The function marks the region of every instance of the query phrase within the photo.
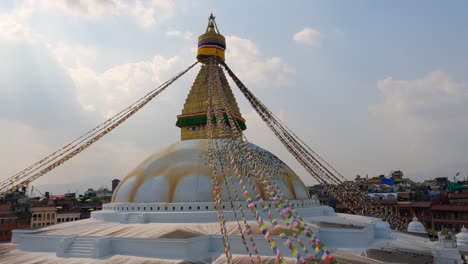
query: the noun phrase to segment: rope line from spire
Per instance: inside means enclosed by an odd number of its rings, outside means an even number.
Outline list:
[[[0,183],[0,198],[23,187],[61,165],[86,149],[128,119],[178,79],[195,66],[199,62],[195,62],[186,69],[151,91],[131,105],[110,118],[104,122],[56,151],[5,180]]]
[[[336,176],[332,171],[338,172],[320,157],[315,157],[316,152],[308,151],[312,149],[301,140],[294,134],[288,130],[278,118],[273,115],[271,111],[252,94],[223,61],[218,61],[223,66],[254,109],[287,149],[309,173],[313,177],[320,183],[324,185],[331,194],[350,209],[353,213],[370,215],[379,217],[389,222],[393,228],[403,229],[407,223],[404,222],[392,212],[388,212],[384,207],[353,186],[349,186],[339,178],[345,178],[340,174],[336,172]],[[343,194],[348,195],[343,198]]]
[[[250,209],[258,223],[260,230],[264,235],[266,240],[276,255],[279,262],[283,262],[284,259],[272,236],[264,222],[263,218],[260,213],[265,216],[283,241],[283,243],[291,252],[291,256],[296,258],[301,263],[306,263],[304,256],[310,260],[315,261],[322,258],[330,263],[334,260],[328,251],[313,233],[303,220],[291,206],[283,194],[278,195],[273,190],[279,186],[272,187],[271,182],[275,182],[270,170],[264,168],[269,165],[261,161],[255,153],[239,136],[242,135],[239,128],[236,124],[231,110],[227,102],[222,87],[218,90],[216,103],[222,103],[221,110],[227,114],[229,123],[220,122],[216,122],[217,128],[209,125],[210,129],[217,129],[216,133],[209,133],[212,135],[216,134],[224,136],[231,135],[231,140],[223,140],[223,153],[217,158],[221,160],[227,158],[232,170],[234,171],[241,189]],[[278,201],[274,204],[278,210],[281,218],[294,239],[289,239],[286,233],[276,220],[273,213],[263,198],[255,184],[254,180],[258,181],[266,187],[269,195],[268,199]],[[312,250],[308,250],[306,245],[301,241],[299,235],[309,238],[309,244]],[[252,189],[251,192],[245,183],[249,183]],[[222,72],[221,67],[217,66],[212,66]],[[300,254],[299,249],[303,249],[304,257]],[[218,80],[218,76],[213,76],[214,79]],[[221,111],[213,114],[220,115]],[[209,140],[220,141],[212,138]],[[315,256],[309,253],[315,252]],[[293,245],[298,244],[298,248]]]

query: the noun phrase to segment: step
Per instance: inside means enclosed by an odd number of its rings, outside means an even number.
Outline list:
[[[90,244],[95,243],[95,240],[75,240],[77,239],[73,240],[73,242],[82,243],[89,243]]]
[[[78,245],[94,245],[95,243],[94,241],[90,242],[89,242],[73,241],[72,244],[73,246],[73,244]]]
[[[94,250],[92,249],[73,249],[71,248],[67,250],[64,252],[69,253],[80,253],[93,254]]]
[[[77,245],[78,246],[94,246],[95,243],[93,242],[94,243],[76,242],[71,242],[73,243],[69,246]]]
[[[75,236],[74,241],[95,241],[95,238],[88,238],[80,237],[76,237]]]
[[[93,254],[93,251],[91,250],[80,250],[70,249],[72,250],[67,250],[66,253],[71,254]]]
[[[94,248],[93,246],[85,245],[73,245],[68,249],[78,249],[89,250],[93,250]]]
[[[90,258],[94,257],[90,254],[83,254],[72,253],[68,254],[69,257],[82,258]]]
[[[85,243],[90,244],[94,244],[95,242],[95,240],[89,241],[85,240],[87,241],[79,240],[73,240],[73,243],[77,242],[75,243],[81,243],[81,244]]]

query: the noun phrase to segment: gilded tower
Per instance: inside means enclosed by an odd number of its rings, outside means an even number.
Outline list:
[[[215,17],[211,14],[205,33],[199,36],[198,43],[197,59],[202,65],[200,70],[196,78],[186,99],[181,115],[177,115],[177,121],[176,126],[181,127],[181,140],[202,139],[208,138],[205,128],[207,121],[208,81],[207,83],[208,73],[206,64],[211,57],[216,57],[223,61],[225,60],[225,52],[226,46],[225,37],[220,34],[215,21]],[[242,117],[238,106],[228,82],[221,67],[217,64],[220,74],[222,87],[227,98],[228,103],[234,115],[235,120],[242,130],[246,129],[245,121]]]

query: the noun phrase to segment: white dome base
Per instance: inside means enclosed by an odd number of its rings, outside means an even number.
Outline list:
[[[215,208],[213,202],[196,202],[194,203],[111,203],[103,205],[103,210],[94,212],[91,215],[92,219],[122,223],[210,223],[218,221],[218,216]],[[302,217],[325,216],[335,215],[333,209],[327,206],[319,206],[316,200],[308,199],[306,200],[292,200],[288,201]],[[225,202],[222,206],[224,207],[223,211],[226,221],[236,221],[233,213],[231,203]],[[241,202],[245,215],[248,220],[256,220],[248,208],[246,202]],[[237,202],[233,203],[238,215],[240,215]],[[272,202],[265,202],[270,208],[274,208]],[[261,208],[256,209],[261,211]]]

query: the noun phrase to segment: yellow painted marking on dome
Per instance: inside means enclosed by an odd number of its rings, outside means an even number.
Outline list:
[[[191,175],[195,175],[210,179],[209,167],[205,164],[205,160],[208,149],[208,139],[185,143],[179,142],[171,145],[162,151],[154,154],[149,157],[129,174],[124,179],[117,189],[112,199],[115,203],[118,196],[118,202],[142,202],[139,197],[139,192],[144,184],[155,177],[165,177],[167,186],[161,186],[167,190],[167,196],[158,198],[159,202],[171,203],[178,199],[177,193],[177,189],[182,183],[184,178]],[[278,183],[282,183],[285,193],[289,199],[305,198],[304,196],[307,192],[304,185],[301,180],[287,165],[284,164],[279,170],[275,171],[273,176],[277,179]],[[264,200],[269,200],[268,194],[256,178],[253,178],[254,183]],[[129,184],[126,188],[131,187],[129,194],[119,197],[119,188],[126,183]],[[232,175],[233,171],[229,169],[225,171],[228,175]],[[131,179],[135,179],[135,182],[127,182]],[[221,190],[224,197],[226,190]],[[226,188],[223,183],[220,188]],[[206,187],[206,180],[202,186]],[[152,164],[154,162],[158,163]]]
[[[255,182],[256,186],[260,193],[261,198],[264,200],[271,200],[266,194],[264,187],[264,184],[260,182],[256,179],[255,178]]]
[[[138,166],[127,175],[121,182],[116,189],[112,197],[112,202],[115,202],[116,197],[118,197],[118,194],[121,186],[123,186],[126,182],[128,180],[134,177],[138,177],[145,169],[148,165],[150,163],[156,160],[162,156],[174,151],[174,150],[177,146],[177,142],[167,147],[164,151],[155,153],[151,155],[146,159]]]
[[[135,199],[136,195],[140,189],[141,186],[148,180],[152,178],[159,177],[167,177],[168,173],[171,169],[172,165],[168,164],[168,165],[162,167],[157,169],[158,170],[145,171],[138,175],[136,183],[133,187],[131,192],[130,194],[129,201],[131,202],[135,202]]]
[[[169,203],[173,203],[174,201],[175,192],[178,186],[182,179],[190,175],[194,175],[195,174],[209,178],[209,173],[208,169],[204,169],[200,167],[196,166],[191,166],[189,167],[184,169],[177,172],[174,171],[168,179],[169,189],[169,191],[168,196],[169,194],[168,201]]]
[[[286,186],[291,192],[293,196],[293,199],[297,199],[296,191],[293,182],[291,174],[287,169],[283,168],[283,170],[285,170],[287,176],[285,177],[284,178],[284,182]],[[288,169],[290,170],[289,167]]]
[[[209,177],[209,173],[208,169],[195,165],[191,165],[182,169],[176,167],[181,160],[184,160],[182,156],[187,154],[185,153],[180,153],[172,150],[164,151],[159,157],[163,155],[168,160],[166,164],[162,164],[163,167],[157,169],[138,171],[139,173],[137,176],[137,181],[133,187],[129,198],[129,202],[135,202],[135,198],[142,185],[144,185],[146,182],[154,177],[165,177],[167,181],[168,187],[168,196],[166,201],[170,203],[174,201],[174,197],[177,186],[182,179],[187,176],[197,173],[202,176]],[[145,168],[148,166],[139,166],[140,170]],[[154,159],[150,160],[154,162]]]
[[[200,140],[197,148],[199,151],[199,153],[204,153],[202,152],[207,151],[208,147],[208,140],[204,139],[202,140]]]

